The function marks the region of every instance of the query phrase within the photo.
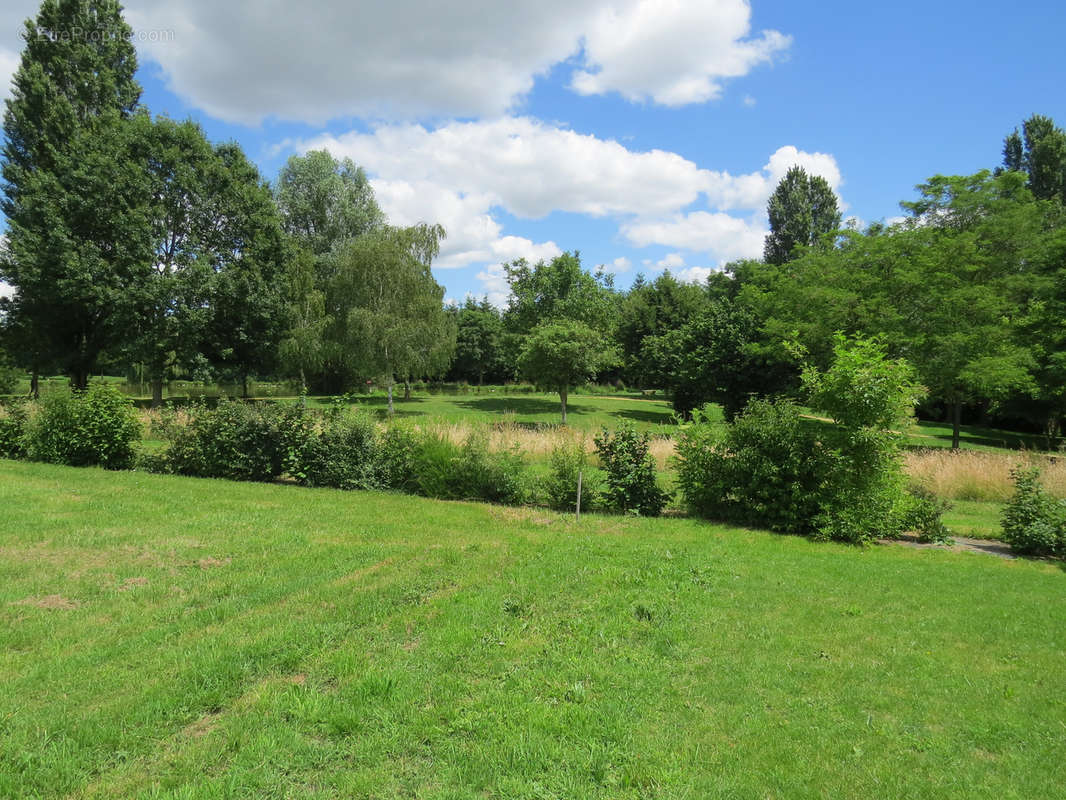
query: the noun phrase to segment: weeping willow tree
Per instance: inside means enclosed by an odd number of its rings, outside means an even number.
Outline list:
[[[334,255],[334,270],[327,292],[327,312],[330,322],[325,339],[325,363],[350,375],[378,379],[387,387],[389,415],[393,413],[393,390],[397,378],[407,381],[415,377],[439,375],[447,369],[454,352],[456,336],[455,325],[443,307],[444,289],[434,279],[430,268],[445,234],[441,225],[421,225],[405,228],[385,227],[351,240]]]

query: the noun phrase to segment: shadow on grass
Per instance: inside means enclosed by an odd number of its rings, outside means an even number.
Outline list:
[[[490,397],[465,399],[454,404],[458,407],[489,413],[512,413],[525,415],[546,414],[559,414],[561,407],[559,401],[538,398],[520,397]],[[589,413],[588,407],[571,401],[567,405],[568,414],[575,414]]]
[[[994,429],[987,429],[963,426],[960,429],[960,444],[982,446],[994,448],[1018,450],[1047,450],[1047,443],[1040,435],[1011,432]],[[922,437],[950,443],[953,437],[950,428],[945,430],[941,424],[918,422],[917,431]]]

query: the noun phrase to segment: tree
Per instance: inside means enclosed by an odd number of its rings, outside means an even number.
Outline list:
[[[796,246],[811,247],[840,228],[841,217],[836,196],[825,179],[820,176],[809,176],[802,167],[793,166],[779,183],[769,200],[767,209],[771,231],[766,238],[764,249],[764,259],[771,264],[782,264],[794,258]]]
[[[531,267],[524,258],[504,265],[510,289],[508,308],[503,318],[509,330],[520,335],[526,335],[542,322],[549,320],[566,320],[580,322],[603,334],[609,334],[615,325],[617,296],[614,291],[611,276],[600,269],[594,276],[582,269],[579,252],[560,254],[548,262],[541,261]]]
[[[287,258],[287,295],[289,299],[289,311],[290,327],[281,341],[279,353],[282,367],[286,374],[298,377],[302,391],[306,391],[308,384],[308,373],[321,369],[325,358],[325,334],[332,320],[325,311],[325,293],[316,286],[313,255],[293,241],[290,253]]]
[[[1029,345],[1019,335],[1022,308],[1033,291],[1038,259],[1033,256],[1045,224],[1045,204],[1034,203],[1022,173],[1008,171],[994,177],[985,171],[972,176],[936,176],[920,186],[918,200],[901,204],[913,216],[903,225],[844,234],[836,247],[812,249],[783,267],[768,266],[752,275],[739,296],[765,320],[764,334],[769,342],[796,339],[805,346],[815,364],[826,365],[832,360],[833,330],[848,334],[883,335],[894,357],[905,357],[915,368],[933,400],[945,403],[953,423],[953,445],[958,447],[962,409],[969,402],[1000,403],[1012,396],[1033,392],[1033,360]]]
[[[327,292],[327,312],[332,319],[326,333],[326,366],[344,376],[358,376],[383,379],[387,388],[389,415],[393,414],[393,388],[396,378],[444,371],[455,347],[455,332],[443,307],[444,289],[434,280],[430,266],[439,250],[439,243],[445,234],[440,225],[420,225],[408,228],[382,228],[349,241],[336,255],[335,272]]]
[[[614,364],[617,359],[602,334],[582,322],[569,320],[541,322],[526,338],[518,363],[521,374],[537,385],[558,392],[561,402],[561,419],[564,425],[567,421],[567,400],[570,387],[583,384],[598,372]]]
[[[761,327],[755,315],[739,303],[719,300],[712,303],[681,328],[649,341],[649,350],[655,348],[664,353],[662,358],[668,365],[664,386],[671,391],[675,410],[686,417],[694,410],[710,402],[720,403],[728,420],[732,420],[744,407],[752,396],[767,396],[791,387],[793,375],[786,360],[775,359],[757,347],[761,336]]]
[[[221,168],[217,155],[197,124],[191,121],[179,123],[163,117],[152,121],[145,113],[133,118],[144,145],[141,157],[146,167],[151,190],[150,206],[154,252],[144,291],[142,314],[136,327],[130,330],[126,347],[129,358],[142,366],[152,385],[152,406],[161,404],[164,384],[178,368],[192,364],[204,348],[204,332],[210,324],[212,279],[215,275],[210,265],[216,254],[219,203],[213,202],[208,193],[219,183],[214,174]]]
[[[3,180],[3,210],[8,219],[9,257],[5,259],[0,276],[15,287],[19,297],[9,310],[25,337],[35,342],[33,353],[21,351],[32,370],[54,361],[70,373],[74,387],[83,388],[100,352],[120,341],[137,315],[126,289],[143,284],[150,261],[150,228],[146,214],[147,184],[132,156],[128,129],[123,125],[137,106],[141,89],[134,79],[137,63],[130,30],[117,3],[106,0],[44,0],[36,19],[24,24],[25,46],[4,115]]]
[[[326,150],[315,150],[300,156],[291,156],[280,172],[274,191],[284,230],[312,253],[320,267],[334,248],[362,235],[380,228],[385,224],[385,216],[378,206],[365,172],[348,158],[338,161]]]
[[[1021,135],[1016,128],[1004,141],[1004,169],[1012,171],[1024,172],[1028,177],[1028,187],[1036,199],[1057,198],[1061,201],[1066,200],[1066,132],[1059,128],[1050,117],[1034,114],[1023,122]]]
[[[704,288],[693,284],[680,282],[667,270],[650,282],[645,282],[640,278],[622,298],[619,304],[619,320],[616,338],[620,347],[625,378],[629,384],[662,387],[668,370],[657,347],[649,346],[650,340],[682,327],[709,301]]]
[[[484,298],[479,302],[470,297],[463,306],[454,310],[457,333],[455,357],[449,373],[460,380],[474,380],[479,385],[483,385],[487,374],[493,380],[502,380],[507,376],[506,361],[504,355],[504,327],[501,313]]]
[[[268,186],[237,144],[230,142],[214,147],[216,163],[206,190],[207,205],[204,213],[215,223],[207,234],[210,240],[210,266],[212,271],[210,295],[211,313],[205,336],[205,355],[218,368],[231,372],[242,384],[244,397],[248,394],[248,379],[251,374],[267,372],[275,367],[281,341],[289,329],[289,306],[286,301],[286,261],[288,250],[277,211]]]

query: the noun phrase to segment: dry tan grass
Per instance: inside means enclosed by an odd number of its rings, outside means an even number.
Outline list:
[[[1017,465],[1038,466],[1042,472],[1042,482],[1052,495],[1066,499],[1066,462],[1026,452],[999,453],[964,450],[955,452],[949,450],[931,449],[909,452],[905,458],[906,471],[913,481],[940,496],[948,499],[1005,502],[1013,495],[1013,486],[1009,471]]]
[[[546,460],[555,448],[579,445],[594,456],[595,450],[593,433],[558,427],[533,429],[516,423],[511,419],[487,426],[462,422],[429,422],[418,424],[419,429],[439,436],[457,444],[463,443],[472,435],[487,431],[487,443],[489,450],[495,452],[512,449],[538,460]],[[670,438],[652,437],[649,446],[649,452],[655,460],[659,469],[666,469],[670,458],[674,452],[674,443]]]

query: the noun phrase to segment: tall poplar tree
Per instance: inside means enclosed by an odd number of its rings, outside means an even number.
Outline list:
[[[796,246],[813,246],[825,236],[839,230],[841,218],[836,196],[826,180],[820,176],[809,176],[801,166],[793,166],[779,183],[768,202],[768,214],[771,231],[766,238],[764,249],[764,258],[768,263],[782,264],[794,258]]]

